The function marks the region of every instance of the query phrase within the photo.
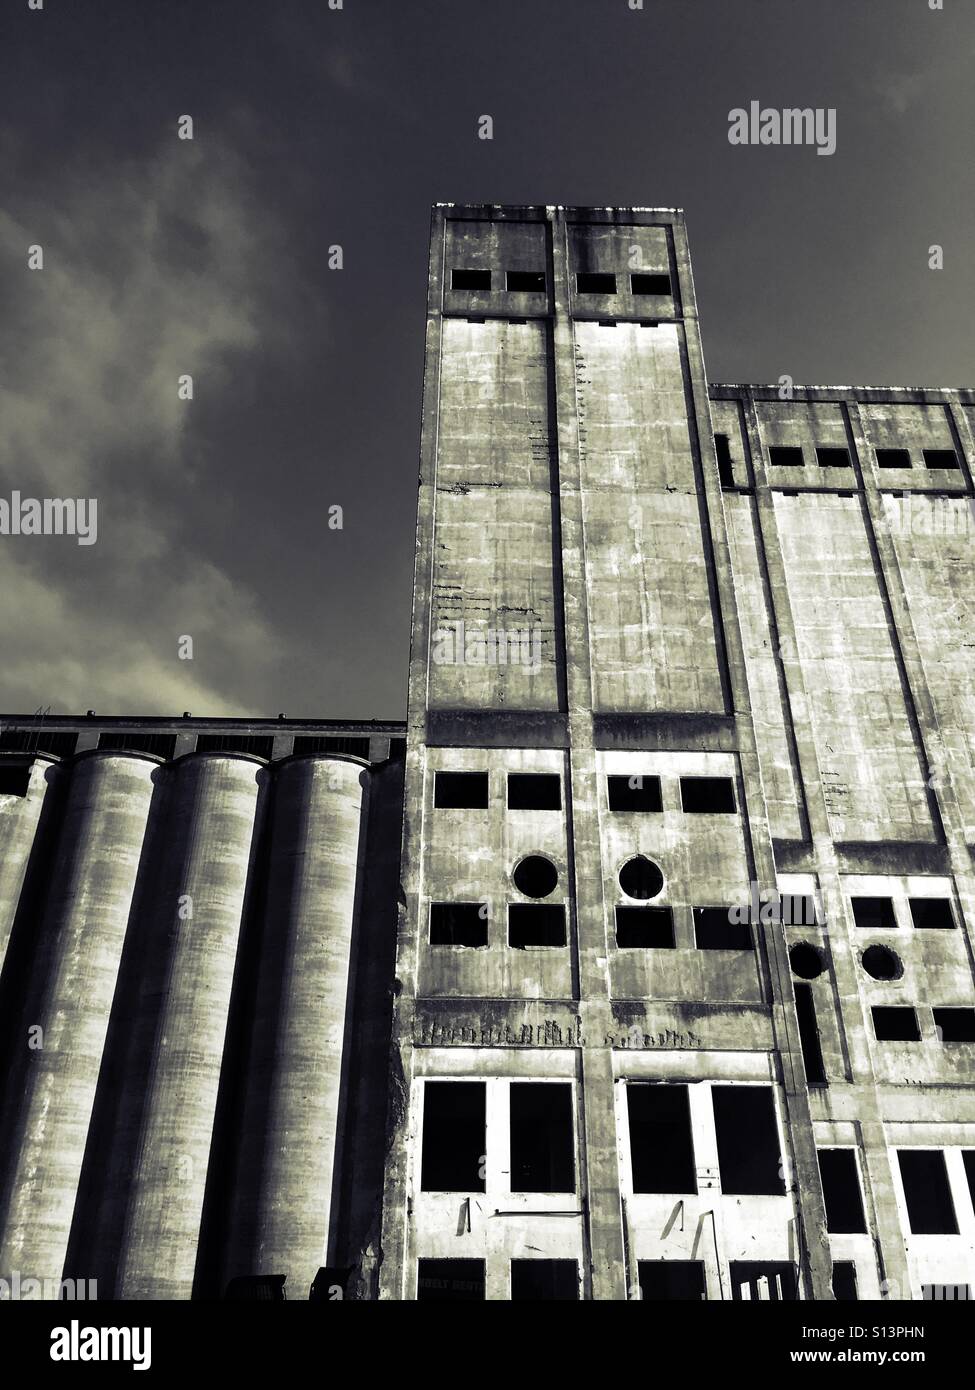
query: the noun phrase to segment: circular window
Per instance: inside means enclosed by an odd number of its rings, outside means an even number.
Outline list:
[[[513,880],[517,889],[525,895],[534,898],[541,898],[550,894],[558,884],[558,872],[554,864],[543,856],[534,855],[524,858],[516,867],[513,873]]]
[[[861,960],[864,969],[873,979],[886,981],[899,979],[903,974],[903,966],[899,957],[887,947],[882,945],[872,945],[863,952]]]
[[[643,856],[637,856],[624,864],[618,873],[619,882],[624,894],[634,899],[645,900],[655,897],[661,892],[664,884],[664,877],[658,866],[651,860]]]
[[[790,962],[793,973],[803,979],[811,980],[816,978],[824,972],[825,964],[823,954],[817,947],[809,943],[799,942],[792,946],[789,953]]]

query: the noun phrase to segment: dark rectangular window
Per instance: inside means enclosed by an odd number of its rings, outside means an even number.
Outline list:
[[[621,948],[673,948],[675,944],[674,926],[672,909],[668,907],[640,907],[620,905],[615,907],[616,945]]]
[[[796,981],[794,987],[801,1048],[808,1085],[824,1085],[828,1084],[816,1015],[814,998],[811,984]]]
[[[716,1133],[722,1192],[726,1194],[755,1195],[777,1195],[785,1193],[772,1087],[758,1086],[713,1086],[711,1091]]]
[[[491,270],[460,268],[454,268],[452,272],[451,288],[456,291],[488,291],[491,287]]]
[[[876,448],[876,461],[880,468],[911,468],[910,450],[900,448]]]
[[[229,734],[200,734],[197,739],[196,752],[215,752],[236,753],[254,756],[267,760],[272,758],[273,737],[239,735]]]
[[[955,924],[950,901],[946,899],[934,898],[909,898],[909,904],[914,927],[918,929],[953,929]]]
[[[571,1259],[512,1259],[511,1264],[511,1301],[577,1301],[579,1297],[578,1263]]]
[[[731,920],[731,909],[726,906],[694,907],[693,912],[696,946],[702,950],[749,950],[752,946],[751,928],[747,921],[741,922]]]
[[[168,760],[172,758],[175,752],[176,734],[161,734],[130,732],[106,732],[99,735],[98,748],[102,750],[141,752],[161,757]]]
[[[798,446],[769,446],[769,461],[771,466],[778,467],[802,467],[804,463],[803,452],[802,448]]]
[[[417,1301],[485,1301],[485,1261],[476,1259],[418,1259]]]
[[[626,1089],[633,1187],[634,1193],[697,1193],[694,1151],[687,1084],[628,1083]]]
[[[428,1081],[424,1084],[421,1188],[425,1191],[483,1192],[486,1118],[486,1091],[484,1082],[450,1082]]]
[[[975,1209],[975,1150],[965,1150],[962,1155],[966,1177],[973,1209]]]
[[[920,1041],[920,1034],[916,1012],[912,1007],[902,1006],[873,1006],[872,1011],[875,1035],[879,1041]]]
[[[853,897],[851,901],[855,923],[858,928],[873,930],[896,928],[897,924],[891,899],[883,897]]]
[[[848,449],[839,447],[816,447],[817,461],[821,467],[850,467],[850,458]]]
[[[30,765],[17,765],[0,762],[0,794],[21,797],[26,797],[29,788],[30,776]]]
[[[467,902],[431,902],[430,907],[430,945],[456,945],[468,947],[479,947],[488,945],[488,913],[487,904]]]
[[[960,465],[955,449],[929,448],[922,451],[924,462],[928,468],[937,469],[958,469]]]
[[[78,737],[77,733],[49,732],[40,727],[31,729],[7,730],[0,733],[0,752],[8,751],[25,752],[45,752],[58,757],[70,757],[75,751]]]
[[[706,1281],[703,1261],[653,1260],[638,1262],[638,1274],[641,1298],[645,1301],[706,1301]]]
[[[528,293],[544,293],[546,286],[545,272],[540,271],[508,271],[506,275],[506,287],[509,292]]]
[[[722,487],[734,487],[734,479],[733,462],[731,456],[728,436],[723,434],[715,434],[714,438],[719,477]]]
[[[611,295],[616,293],[616,275],[611,273],[583,272],[577,274],[577,292],[581,294]]]
[[[488,805],[488,772],[466,772],[438,771],[435,775],[435,787],[434,804],[436,808],[459,809],[486,809]]]
[[[527,904],[510,904],[508,910],[508,937],[510,947],[523,948],[530,946],[566,946],[566,925],[564,904],[531,903]]]
[[[796,1266],[785,1262],[765,1262],[761,1263],[730,1261],[730,1272],[733,1300],[798,1301],[798,1282]]]
[[[821,1149],[818,1153],[819,1166],[823,1187],[828,1230],[831,1235],[866,1233],[866,1224],[859,1181],[855,1151],[851,1149]]]
[[[735,813],[736,809],[734,786],[732,778],[685,776],[680,778],[682,808],[685,813]]]
[[[952,1201],[944,1154],[939,1150],[908,1149],[898,1151],[897,1155],[904,1191],[910,1227],[913,1234],[958,1234],[958,1228]]]
[[[669,274],[663,273],[644,273],[631,273],[631,286],[633,295],[667,296],[671,294],[671,283]]]
[[[368,737],[343,735],[302,735],[295,737],[293,751],[295,755],[342,754],[369,760],[370,754],[370,741]],[[390,756],[395,756],[391,750]]]
[[[523,773],[513,773],[508,775],[507,790],[507,809],[520,810],[560,810],[562,805],[561,790],[561,778],[559,774]]]
[[[975,1042],[975,1008],[965,1008],[943,1007],[933,1009],[933,1015],[939,1038],[943,1043]]]
[[[629,777],[612,775],[607,777],[608,798],[609,810],[616,812],[662,812],[662,807],[661,782],[659,776],[639,775]]]
[[[858,1301],[858,1293],[855,1261],[834,1261],[832,1267],[832,1287],[834,1298],[838,1301]]]
[[[510,1085],[510,1176],[512,1192],[555,1192],[572,1193],[576,1191],[573,1135],[572,1088],[570,1084],[554,1083],[515,1082]]]

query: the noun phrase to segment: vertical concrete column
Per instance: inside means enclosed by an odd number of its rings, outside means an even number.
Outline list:
[[[127,1299],[185,1299],[191,1297],[221,1068],[239,936],[255,836],[261,766],[251,758],[219,754],[193,754],[173,765],[168,814],[169,857],[145,926],[153,978],[144,978],[140,1015],[150,1015],[155,1034],[152,1063],[147,1072],[139,1066],[130,1067],[123,1086],[130,1091],[120,1106],[121,1126],[139,1129],[134,1144],[131,1134],[119,1134],[118,1152],[136,1155],[128,1184],[114,1296]]]
[[[9,1082],[9,1108],[1,1127],[9,1159],[0,1196],[0,1275],[53,1280],[61,1276],[123,944],[135,887],[157,767],[155,760],[139,755],[96,752],[79,758],[73,766],[45,915],[23,1018],[25,1035],[16,1042]]]
[[[29,771],[29,783],[26,796],[0,794],[0,929],[0,972],[3,967],[8,945],[37,832],[40,824],[47,794],[59,772],[57,764],[42,757],[35,757]]]
[[[586,1231],[590,1268],[584,1281],[594,1300],[623,1300],[627,1297],[612,1051],[604,1042],[610,1028],[608,956],[598,811],[598,789],[593,728],[591,660],[574,334],[570,315],[568,239],[564,213],[553,208],[554,358],[566,667],[566,691],[570,744],[570,773],[567,803],[567,835],[570,858],[581,1014],[587,1024],[581,1056],[584,1195],[586,1199]]]
[[[336,1161],[340,1147],[341,1103],[351,1041],[346,1032],[352,945],[357,918],[369,780],[368,768],[354,760],[300,756],[276,768],[270,843],[269,882],[260,951],[235,1190],[223,1284],[238,1275],[286,1274],[288,1297],[304,1299],[321,1264],[329,1263],[331,1200],[338,1177]]]

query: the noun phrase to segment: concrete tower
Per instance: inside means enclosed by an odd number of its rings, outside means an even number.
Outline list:
[[[975,681],[962,634],[975,620],[970,514],[972,392],[707,387],[683,215],[677,210],[445,206],[433,210],[408,726],[403,879],[396,972],[381,1296],[387,1298],[742,1298],[923,1297],[933,1287],[975,1284],[975,992],[972,973]],[[904,484],[928,533],[903,530]]]

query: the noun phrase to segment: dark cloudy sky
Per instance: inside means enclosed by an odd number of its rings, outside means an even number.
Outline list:
[[[405,707],[429,211],[432,201],[684,206],[687,216],[710,379],[767,382],[788,371],[798,383],[974,384],[975,7],[966,0],[814,0],[646,0],[642,13],[623,0],[346,0],[338,12],[321,0],[71,0],[2,0],[0,98],[0,495],[97,497],[98,544],[83,548],[68,538],[0,537],[0,712],[75,711],[401,718]],[[756,99],[768,106],[836,107],[837,152],[729,145],[728,111]],[[476,139],[478,115],[494,116],[494,142]],[[27,246],[44,246],[44,270],[27,271]],[[194,402],[177,400],[177,377],[194,376]],[[344,270],[326,269],[330,243],[344,246]],[[194,636],[194,661],[177,660],[179,635]],[[930,244],[944,245],[945,270],[928,270]],[[182,113],[194,118],[193,143],[175,136]],[[344,531],[327,529],[330,505],[344,506]]]

